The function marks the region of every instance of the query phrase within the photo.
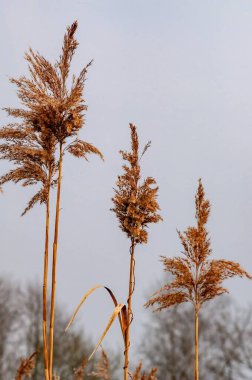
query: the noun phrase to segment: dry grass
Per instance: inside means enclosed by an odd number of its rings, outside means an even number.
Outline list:
[[[162,219],[158,212],[160,208],[157,201],[157,196],[158,188],[153,177],[147,177],[141,184],[141,173],[140,160],[150,146],[150,141],[145,146],[140,156],[139,151],[139,142],[136,127],[130,123],[131,137],[131,152],[120,151],[123,159],[127,163],[123,165],[124,173],[118,177],[117,186],[114,197],[112,199],[114,206],[112,209],[118,219],[120,228],[126,233],[127,237],[131,239],[130,254],[130,265],[129,286],[126,315],[126,327],[124,337],[125,347],[124,380],[128,379],[129,374],[128,370],[129,362],[130,334],[130,325],[133,319],[132,304],[132,297],[135,285],[135,245],[140,244],[147,243],[148,237],[147,227],[151,223],[156,223]]]
[[[101,357],[95,367],[95,371],[91,372],[91,374],[90,375],[100,379],[103,380],[111,380],[110,370],[110,366],[108,357],[104,349],[102,347]]]
[[[226,260],[210,260],[209,257],[211,253],[210,242],[206,228],[206,224],[210,213],[210,205],[209,201],[205,199],[204,189],[201,181],[199,181],[198,191],[195,198],[197,226],[188,228],[184,233],[178,232],[182,244],[184,249],[183,253],[185,257],[180,257],[170,258],[162,257],[165,271],[173,275],[174,280],[158,291],[156,296],[151,299],[146,305],[147,306],[158,304],[158,311],[177,304],[189,301],[193,304],[195,308],[200,309],[204,302],[208,301],[228,291],[222,284],[224,280],[235,276],[252,278],[238,263]]]
[[[0,139],[5,140],[0,146],[0,159],[5,159],[14,164],[15,168],[0,177],[0,184],[2,185],[10,181],[16,183],[21,182],[24,187],[40,184],[40,188],[30,200],[22,215],[26,214],[37,203],[46,204],[46,214],[45,247],[44,259],[43,312],[44,361],[46,377],[46,380],[49,380],[48,369],[47,326],[47,288],[48,266],[50,214],[50,191],[56,184],[54,177],[57,171],[57,164],[55,155],[57,142],[52,132],[44,124],[44,113],[37,113],[35,125],[26,109],[8,109],[9,114],[14,113],[15,117],[22,119],[22,122],[8,125],[0,130]],[[36,99],[36,95],[33,88],[30,88],[33,83],[23,77],[22,79],[12,80],[18,87],[18,96],[23,104],[27,107],[33,105]]]
[[[146,373],[141,371],[142,369],[142,363],[140,362],[136,368],[132,376],[132,380],[157,380],[156,374],[157,372],[157,368],[152,368],[152,369],[149,374]]]
[[[23,214],[29,210],[38,202],[46,204],[46,234],[44,272],[44,354],[46,371],[49,364],[50,371],[46,376],[47,380],[52,379],[54,319],[55,313],[56,281],[57,251],[62,169],[63,155],[68,152],[78,158],[82,157],[87,160],[88,154],[95,154],[103,158],[102,154],[94,145],[80,139],[78,134],[85,124],[84,112],[88,109],[84,99],[84,85],[88,68],[92,62],[85,66],[77,77],[74,77],[68,87],[71,63],[78,45],[75,35],[78,26],[76,20],[67,30],[63,40],[62,52],[58,60],[53,64],[40,54],[30,49],[25,55],[29,70],[29,77],[23,76],[17,78],[11,78],[11,83],[17,86],[17,95],[22,106],[21,108],[4,108],[8,115],[19,121],[19,122],[10,124],[0,130],[0,139],[5,140],[0,146],[0,159],[4,159],[13,163],[16,167],[0,178],[0,187],[7,182],[12,181],[16,183],[21,182],[23,186],[39,184],[40,188],[29,202]],[[48,252],[50,213],[49,200],[50,188],[57,186],[57,195],[52,270],[51,310],[50,315],[50,333],[49,356],[47,350],[47,326],[46,313],[48,262]]]
[[[78,25],[76,20],[67,30],[64,37],[61,54],[56,62],[52,63],[40,54],[31,49],[24,55],[28,64],[29,76],[9,79],[17,87],[17,96],[21,104],[20,108],[4,108],[8,115],[18,121],[7,125],[0,130],[0,159],[9,161],[14,167],[0,177],[0,193],[7,182],[21,183],[23,187],[37,185],[38,189],[29,201],[22,215],[24,215],[38,203],[46,205],[43,300],[43,327],[45,380],[59,379],[53,372],[53,358],[57,265],[63,160],[64,156],[67,152],[76,157],[87,160],[89,154],[94,154],[103,159],[102,153],[92,144],[82,140],[79,135],[85,124],[85,114],[87,107],[84,97],[86,76],[92,61],[87,64],[77,76],[70,77],[71,64],[78,45],[75,35]],[[223,285],[223,281],[235,276],[252,278],[238,263],[232,261],[210,259],[211,251],[210,239],[206,227],[210,212],[210,203],[205,197],[204,189],[200,179],[195,199],[196,213],[196,226],[188,227],[186,231],[178,233],[183,249],[183,257],[168,258],[162,257],[165,271],[172,275],[172,281],[162,288],[146,303],[146,307],[155,306],[158,311],[186,302],[193,303],[195,314],[195,380],[199,379],[198,358],[198,323],[199,311],[204,303],[229,291]],[[129,376],[134,380],[155,380],[157,370],[153,368],[149,374],[142,372],[141,362],[131,377],[129,370],[130,326],[133,320],[132,300],[135,284],[135,249],[138,244],[146,244],[148,240],[148,228],[151,223],[156,223],[162,220],[159,214],[159,205],[157,201],[158,189],[155,179],[151,177],[141,180],[141,159],[151,145],[149,141],[139,152],[139,141],[136,126],[130,123],[131,143],[131,151],[120,151],[124,163],[123,172],[118,178],[114,195],[112,199],[114,212],[119,222],[119,226],[130,240],[130,255],[129,284],[127,304],[118,303],[112,291],[105,287],[114,302],[114,309],[108,324],[89,359],[94,355],[114,321],[118,316],[124,341],[124,380],[128,380]],[[57,187],[53,250],[49,339],[48,340],[47,299],[48,265],[50,218],[50,190]],[[15,379],[19,380],[25,377],[30,377],[35,366],[36,352],[28,358],[21,360]],[[103,349],[101,359],[92,375],[105,380],[110,380],[108,357]],[[84,378],[86,360],[74,371],[75,380]],[[89,295],[100,286],[95,286],[82,299],[69,323],[71,325],[80,307]]]
[[[153,177],[148,177],[140,184],[141,174],[140,160],[150,145],[150,142],[145,146],[141,155],[139,155],[139,143],[136,126],[130,123],[131,137],[131,152],[120,151],[123,159],[127,163],[123,166],[124,174],[119,176],[116,185],[118,186],[112,199],[114,206],[112,209],[118,219],[120,228],[125,232],[127,236],[137,244],[147,243],[148,237],[148,233],[147,228],[150,223],[156,223],[162,219],[158,213],[159,207],[157,200],[158,187],[155,187],[156,183]]]
[[[83,380],[85,375],[85,371],[87,364],[87,359],[84,357],[82,361],[82,362],[78,368],[74,369],[74,380]]]
[[[26,377],[30,378],[34,369],[36,364],[36,360],[37,352],[34,352],[30,357],[25,359],[21,359],[19,367],[16,373],[15,380],[21,380],[25,377]]]
[[[61,380],[60,376],[56,375],[58,374],[53,374],[52,379],[53,380]]]
[[[17,183],[21,182],[23,187],[32,186],[37,184],[41,187],[30,200],[22,214],[23,215],[33,207],[38,202],[42,204],[47,202],[50,187],[55,187],[55,181],[53,181],[53,176],[56,172],[55,151],[56,147],[55,140],[50,132],[45,137],[45,134],[35,130],[29,125],[29,120],[28,122],[24,116],[22,123],[10,124],[0,130],[0,139],[4,141],[4,142],[0,144],[0,159],[4,159],[14,164],[15,168],[0,177],[0,184],[1,186],[10,181]]]
[[[101,344],[108,331],[116,318],[118,317],[122,333],[125,348],[124,379],[127,380],[129,375],[128,367],[129,363],[130,331],[130,325],[133,319],[132,306],[132,296],[134,289],[135,279],[134,270],[135,262],[134,255],[135,245],[140,244],[147,243],[148,237],[147,227],[151,223],[156,223],[162,219],[158,213],[159,207],[157,200],[157,196],[158,188],[155,181],[152,177],[148,177],[140,184],[141,174],[140,161],[143,155],[150,146],[150,142],[146,144],[140,156],[139,151],[139,142],[136,127],[130,123],[131,137],[131,152],[127,152],[121,151],[123,159],[128,162],[129,166],[123,164],[124,174],[118,177],[117,186],[113,199],[114,207],[112,210],[117,216],[121,228],[131,240],[130,255],[130,269],[129,290],[127,303],[128,307],[122,303],[118,303],[114,294],[109,288],[99,285],[92,288],[85,294],[76,309],[66,329],[69,328],[83,303],[96,289],[103,287],[106,289],[113,301],[115,307],[107,326],[89,358],[89,361]]]
[[[165,270],[173,276],[173,281],[167,284],[162,288],[147,302],[146,306],[158,305],[156,310],[159,311],[175,305],[189,301],[194,305],[195,313],[195,379],[198,380],[198,314],[200,309],[204,302],[208,301],[228,291],[222,284],[224,280],[235,276],[252,278],[238,263],[226,260],[210,260],[209,257],[211,253],[210,242],[206,228],[206,224],[210,213],[210,203],[205,197],[204,188],[200,179],[198,189],[195,197],[196,215],[196,227],[189,227],[184,233],[178,232],[182,244],[184,249],[183,253],[185,257],[166,258],[162,258]]]
[[[51,303],[50,324],[49,364],[50,368],[49,374],[50,378],[52,377],[53,361],[53,346],[56,292],[56,278],[57,260],[58,238],[60,206],[63,154],[66,151],[79,158],[80,157],[87,159],[87,154],[93,153],[98,155],[103,159],[101,152],[91,144],[79,139],[78,133],[84,125],[84,112],[87,108],[83,95],[87,70],[92,61],[83,69],[77,78],[73,77],[71,88],[68,90],[66,85],[70,70],[71,62],[76,49],[78,45],[75,35],[77,27],[77,22],[74,22],[67,30],[64,39],[61,56],[54,66],[46,63],[47,68],[51,70],[51,77],[48,89],[52,92],[53,98],[49,101],[48,106],[51,111],[50,118],[50,127],[59,145],[59,170],[57,184],[57,194],[55,218],[55,227],[53,249],[52,278]],[[30,59],[35,68],[38,60],[42,65],[46,62],[44,58],[31,52]]]
[[[80,302],[75,310],[66,327],[65,332],[69,329],[73,322],[81,307],[89,296],[96,290],[102,288],[104,288],[107,292],[112,300],[114,304],[114,308],[113,312],[103,333],[93,351],[90,355],[87,361],[91,360],[91,359],[101,345],[104,339],[115,320],[118,317],[123,337],[124,337],[126,327],[125,316],[126,310],[126,306],[123,304],[119,304],[113,292],[107,287],[101,285],[97,285],[93,287],[86,293],[85,293]]]

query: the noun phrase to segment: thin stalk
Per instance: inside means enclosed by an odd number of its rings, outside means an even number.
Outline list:
[[[129,286],[129,290],[127,304],[128,302],[127,325],[125,333],[125,350],[124,355],[125,359],[124,364],[124,380],[128,380],[129,374],[128,369],[129,363],[129,359],[130,337],[130,325],[132,321],[132,297],[134,290],[134,286],[135,282],[134,277],[134,272],[135,260],[134,258],[135,242],[133,237],[131,240],[131,249],[130,256],[131,254],[130,263],[130,267]]]
[[[199,380],[199,337],[198,318],[199,309],[198,292],[198,283],[199,269],[199,265],[197,261],[196,263],[196,276],[195,280],[196,288],[196,293],[195,312],[195,380]]]
[[[195,380],[199,380],[199,345],[199,341],[198,336],[199,338],[198,320],[198,308],[196,305],[195,310]]]
[[[58,177],[57,188],[56,212],[55,217],[55,228],[54,235],[53,252],[52,275],[51,301],[50,320],[50,327],[49,350],[49,379],[52,380],[53,362],[53,355],[54,333],[55,307],[56,285],[56,279],[57,259],[58,237],[59,225],[60,203],[61,190],[62,172],[62,166],[63,154],[62,143],[60,143],[59,171]]]
[[[49,176],[49,181],[48,196],[46,206],[46,220],[45,241],[44,264],[44,269],[43,292],[43,348],[44,362],[44,366],[45,380],[49,380],[48,354],[47,328],[47,289],[48,269],[48,265],[49,243],[49,238],[50,216],[50,190],[51,176]]]

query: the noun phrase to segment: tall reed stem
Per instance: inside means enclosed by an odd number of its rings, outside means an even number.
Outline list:
[[[49,181],[48,196],[46,206],[46,221],[45,240],[44,263],[44,269],[43,292],[43,344],[44,366],[45,380],[49,380],[48,356],[48,352],[47,329],[47,290],[48,268],[48,263],[49,243],[49,239],[50,217],[50,190],[51,176],[49,176]]]
[[[125,350],[124,354],[125,358],[124,365],[124,380],[128,380],[129,374],[128,369],[129,363],[129,359],[130,337],[130,325],[132,321],[132,297],[134,290],[134,286],[135,282],[134,277],[134,271],[135,261],[134,257],[135,243],[134,238],[131,239],[130,260],[130,267],[129,286],[129,290],[127,303],[128,303],[127,323],[125,335]]]
[[[198,261],[196,261],[195,282],[196,301],[195,304],[195,380],[199,380],[199,352],[198,354],[199,348],[199,341],[198,336],[199,338],[198,319],[199,308],[198,291],[198,282],[199,270],[199,266]]]
[[[199,346],[199,342],[198,338],[199,334],[198,323],[198,307],[196,304],[195,311],[195,380],[199,380]]]
[[[56,212],[55,217],[55,229],[54,233],[53,254],[52,274],[51,295],[51,299],[50,322],[50,330],[49,353],[49,380],[52,380],[53,366],[53,358],[54,330],[55,308],[56,284],[56,279],[57,259],[58,237],[59,224],[60,204],[61,189],[62,173],[62,166],[63,154],[62,143],[60,143],[59,171],[58,177],[57,188]]]

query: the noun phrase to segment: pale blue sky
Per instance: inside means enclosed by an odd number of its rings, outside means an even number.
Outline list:
[[[236,260],[252,273],[252,42],[252,2],[229,0],[189,1],[150,0],[106,1],[90,0],[54,1],[2,0],[0,18],[1,38],[0,107],[18,105],[14,89],[8,82],[8,77],[28,73],[23,56],[29,45],[52,60],[58,56],[66,26],[78,18],[79,26],[77,35],[80,45],[73,64],[74,71],[78,71],[93,57],[95,63],[90,69],[86,86],[86,99],[89,106],[86,126],[81,136],[101,149],[105,156],[105,164],[93,157],[89,163],[66,157],[64,169],[58,269],[58,297],[71,311],[79,301],[83,293],[96,283],[106,284],[114,290],[120,301],[126,301],[128,274],[128,242],[119,229],[114,216],[109,210],[116,176],[120,173],[121,159],[117,150],[127,148],[129,144],[128,122],[137,124],[142,145],[152,139],[152,146],[143,160],[144,174],[154,176],[160,187],[159,200],[165,222],[150,227],[149,244],[137,250],[136,265],[135,318],[132,330],[136,338],[141,330],[141,321],[149,312],[142,309],[146,291],[162,274],[159,255],[177,255],[181,249],[175,228],[183,229],[194,222],[194,197],[198,178],[202,177],[206,192],[213,206],[209,227],[212,239],[213,257]],[[1,272],[24,282],[28,279],[41,278],[43,265],[44,209],[38,206],[24,218],[19,217],[30,193],[18,186],[8,185],[0,199],[1,219]],[[111,303],[100,290],[81,312],[84,327],[98,338],[111,310]],[[252,282],[237,279],[227,283],[235,299],[244,303],[251,302]],[[106,340],[112,347],[116,347],[121,338],[119,328],[115,326]],[[1,161],[0,168],[1,174],[7,169],[7,165]],[[8,121],[1,110],[1,125]],[[137,343],[133,336],[132,346]]]

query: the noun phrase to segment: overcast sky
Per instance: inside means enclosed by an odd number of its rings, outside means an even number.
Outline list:
[[[91,156],[90,163],[65,156],[63,173],[62,208],[60,226],[57,297],[72,312],[84,293],[95,284],[105,284],[113,289],[120,302],[126,302],[128,285],[129,243],[119,228],[115,216],[109,211],[114,184],[122,163],[118,150],[129,148],[129,122],[136,123],[142,145],[151,139],[152,145],[142,162],[144,175],[154,176],[160,186],[159,199],[164,222],[149,228],[149,245],[136,248],[136,288],[134,296],[134,318],[132,345],[136,347],[141,328],[141,322],[150,312],[143,309],[145,297],[162,274],[160,255],[175,256],[182,250],[175,229],[182,230],[194,223],[194,199],[198,178],[201,177],[212,206],[209,228],[212,241],[213,257],[238,261],[252,274],[252,28],[252,2],[247,0],[172,0],[99,0],[29,0],[1,0],[0,24],[1,32],[0,106],[18,106],[15,88],[7,82],[9,77],[28,73],[23,53],[31,46],[52,61],[58,57],[66,27],[76,19],[80,22],[77,35],[80,44],[73,63],[73,71],[78,72],[93,57],[95,62],[89,71],[85,97],[89,107],[81,137],[95,144],[105,155],[105,163]],[[26,217],[19,217],[32,192],[12,184],[5,187],[5,193],[0,197],[1,247],[1,273],[23,282],[35,279],[42,282],[45,207],[36,206]],[[100,289],[81,310],[81,321],[86,330],[97,338],[101,333],[112,310],[111,300]],[[236,279],[226,283],[234,298],[244,304],[251,302],[252,281]],[[119,328],[116,323],[105,341],[113,348],[121,343]],[[4,173],[9,166],[0,161],[0,174]],[[1,110],[1,126],[8,121]]]

